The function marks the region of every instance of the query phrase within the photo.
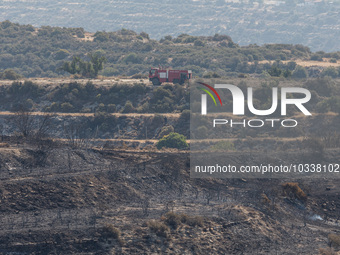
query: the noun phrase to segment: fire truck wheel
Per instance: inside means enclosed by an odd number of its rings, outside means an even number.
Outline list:
[[[178,84],[179,82],[179,80],[178,79],[174,79],[173,82],[174,84]]]
[[[152,81],[153,85],[155,86],[160,85],[159,79],[157,78],[153,78]]]

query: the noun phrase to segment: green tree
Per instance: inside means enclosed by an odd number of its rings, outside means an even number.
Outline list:
[[[303,67],[298,65],[298,67],[297,65],[292,74],[293,79],[294,78],[307,78],[308,76],[307,70]]]
[[[77,56],[73,56],[72,61],[70,62],[64,62],[61,68],[60,69],[64,71],[68,72],[71,74],[79,74],[83,77],[85,77],[94,78],[98,76],[98,72],[103,69],[104,64],[106,60],[105,56],[100,56],[100,54],[89,54],[90,60],[91,61],[85,61],[81,59],[81,58]]]
[[[141,58],[135,53],[131,53],[129,54],[124,58],[124,62],[127,64],[131,63],[136,64],[137,64],[141,62]]]
[[[268,73],[272,76],[276,77],[280,77],[281,76],[283,71],[279,67],[275,66],[273,66],[269,71],[268,69]]]
[[[56,60],[60,60],[64,59],[70,55],[68,54],[70,54],[68,50],[62,49],[58,50],[55,54],[55,58]]]
[[[105,56],[101,56],[98,54],[90,54],[90,59],[92,60],[90,60],[93,66],[94,74],[95,77],[97,77],[99,71],[103,69],[103,66],[106,61],[106,60]]]
[[[205,46],[204,42],[201,40],[195,40],[194,45],[195,46],[203,46],[201,47]]]
[[[99,31],[95,33],[94,36],[94,41],[96,42],[100,41],[98,42],[104,42],[109,40],[109,38],[108,33],[100,31]]]
[[[323,77],[328,76],[333,78],[337,78],[339,74],[337,70],[335,70],[337,69],[333,67],[330,67],[326,68],[326,69],[322,71],[321,76]]]

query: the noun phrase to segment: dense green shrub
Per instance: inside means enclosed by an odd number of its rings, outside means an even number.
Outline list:
[[[27,80],[23,82],[25,83],[19,82],[14,82],[7,88],[8,94],[12,96],[17,100],[17,99],[21,99],[21,97],[34,99],[41,95],[42,93],[42,88],[40,87],[36,84],[31,81],[27,81]]]
[[[22,76],[15,72],[15,71],[11,69],[7,69],[2,73],[0,73],[0,78],[3,79],[12,80],[16,80],[22,78]]]
[[[331,79],[330,77],[323,77],[325,78],[320,78],[307,80],[305,84],[304,85],[308,90],[313,91],[313,90],[320,96],[330,96],[335,92],[335,87],[334,83]]]
[[[336,68],[332,67],[328,67],[322,71],[321,76],[323,77],[328,76],[332,78],[336,78],[340,75],[339,74]]]
[[[325,99],[316,104],[316,110],[319,112],[323,113],[331,111],[336,113],[340,114],[340,96],[331,96],[333,97],[327,98]]]
[[[165,136],[158,141],[157,145],[156,145],[158,149],[160,149],[164,147],[168,148],[187,149],[188,147],[188,145],[184,136],[180,134],[173,132],[168,135]]]
[[[292,75],[293,78],[306,78],[308,77],[308,73],[306,69],[304,67],[300,66],[296,66],[296,67],[293,72]]]
[[[60,60],[64,59],[70,55],[69,51],[64,49],[62,49],[58,50],[55,54],[54,57],[56,60]]]
[[[64,62],[60,69],[71,74],[75,75],[79,75],[79,77],[82,77],[95,78],[98,76],[98,72],[102,70],[103,69],[103,65],[106,61],[106,60],[105,56],[101,56],[101,55],[96,53],[94,54],[91,53],[87,56],[91,59],[88,61],[86,61],[82,59],[78,56],[73,56],[72,61],[70,62]]]
[[[196,139],[202,139],[207,138],[208,132],[208,128],[205,126],[200,126],[195,130],[194,135]]]

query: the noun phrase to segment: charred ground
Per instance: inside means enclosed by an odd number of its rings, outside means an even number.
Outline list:
[[[0,150],[1,162],[1,177],[0,196],[1,208],[0,251],[4,254],[14,253],[25,254],[102,254],[180,253],[197,254],[272,254],[276,252],[282,254],[318,254],[320,248],[325,248],[330,244],[328,234],[338,232],[339,205],[339,181],[314,179],[308,180],[252,179],[235,179],[225,180],[203,179],[189,179],[189,152],[144,150],[119,150],[95,148],[75,148],[59,142],[52,146],[43,163],[36,164],[41,161],[41,153],[34,144],[8,141]],[[283,186],[287,183],[298,186],[306,197],[301,197],[292,189],[287,191]],[[235,154],[231,157],[236,161],[239,156]]]

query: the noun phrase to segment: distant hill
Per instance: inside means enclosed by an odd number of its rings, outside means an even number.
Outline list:
[[[139,0],[97,1],[74,1],[69,0],[61,1],[42,0],[30,1],[12,0],[2,2],[0,6],[0,16],[2,20],[6,19],[24,24],[32,24],[36,26],[48,25],[66,27],[83,27],[88,31],[94,32],[98,30],[115,31],[124,28],[140,32],[145,31],[153,38],[158,40],[167,35],[177,36],[183,33],[194,35],[203,35],[212,36],[216,33],[230,35],[239,45],[274,43],[303,44],[315,51],[324,51],[328,52],[340,50],[339,40],[340,34],[340,26],[338,16],[340,9],[339,1],[295,1],[291,0],[283,1],[268,1],[258,0],[242,1],[206,0],[185,1],[153,0],[143,1]]]
[[[60,70],[64,62],[70,62],[75,55],[86,61],[89,59],[89,54],[95,54],[103,56],[107,59],[103,69],[99,74],[104,76],[125,75],[129,76],[139,74],[133,78],[145,77],[150,67],[159,65],[167,67],[191,69],[195,76],[212,77],[246,75],[251,74],[260,75],[283,76],[287,77],[293,74],[297,65],[294,61],[298,59],[302,60],[331,61],[333,65],[337,65],[337,61],[340,57],[340,52],[328,53],[321,52],[312,53],[309,48],[301,45],[281,44],[270,44],[262,46],[251,45],[242,47],[232,41],[231,36],[216,34],[212,36],[193,36],[186,34],[182,34],[177,37],[167,36],[159,41],[151,39],[146,32],[137,33],[131,30],[124,29],[113,32],[104,32],[88,33],[82,28],[65,28],[45,26],[36,28],[31,25],[21,25],[8,21],[0,22],[0,78],[7,79],[16,79],[18,74],[24,77],[53,77],[70,75]],[[340,73],[333,67],[332,76],[336,76]]]

